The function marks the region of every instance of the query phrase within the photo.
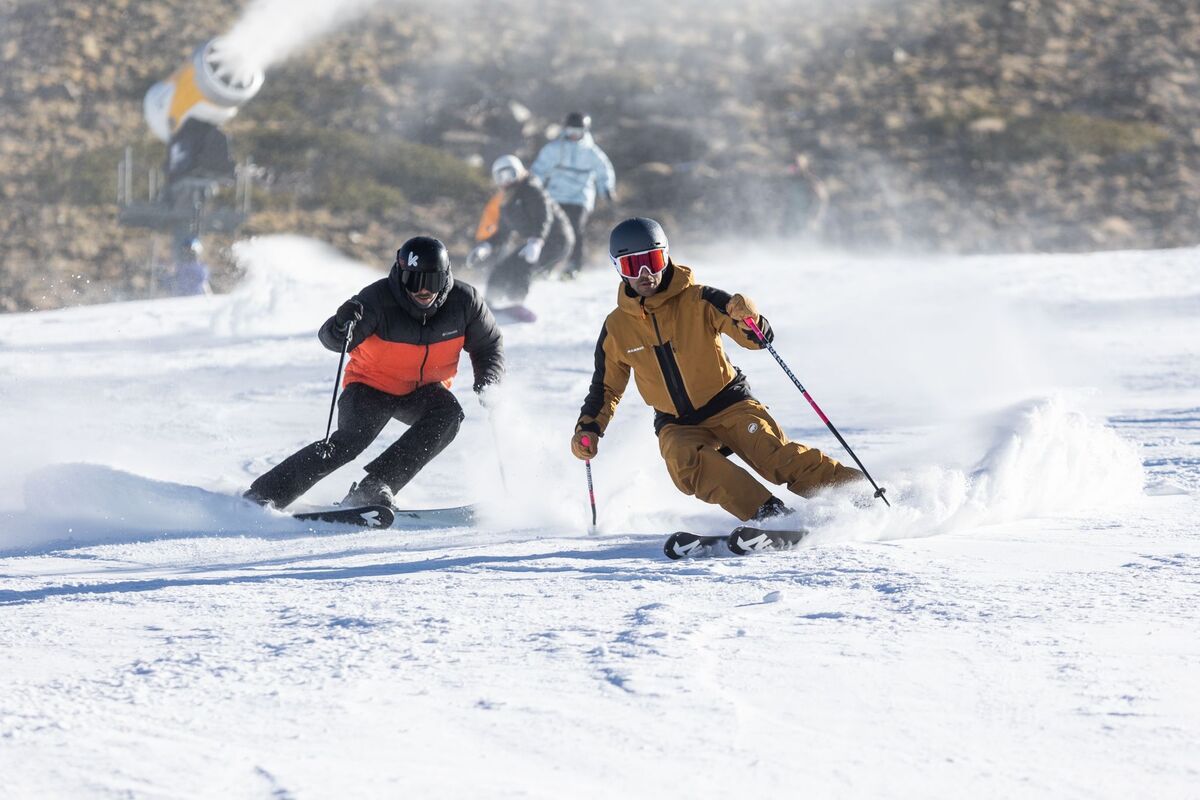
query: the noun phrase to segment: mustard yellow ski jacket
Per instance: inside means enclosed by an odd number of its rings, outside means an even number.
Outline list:
[[[695,283],[691,269],[671,261],[657,294],[643,299],[623,281],[618,289],[617,308],[607,316],[596,345],[594,375],[576,427],[602,436],[628,384],[631,372],[643,400],[655,409],[655,433],[668,424],[696,424],[742,400],[752,398],[746,379],[725,354],[721,339],[723,333],[746,349],[762,349],[753,334],[740,328],[725,310],[731,294]],[[760,317],[759,324],[768,341],[773,341],[773,334],[766,318]]]

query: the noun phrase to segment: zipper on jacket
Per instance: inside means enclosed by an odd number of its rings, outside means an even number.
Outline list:
[[[424,368],[427,362],[430,351],[430,347],[427,343],[425,346],[425,353],[419,369],[418,380],[418,385],[423,385],[423,374]]]
[[[663,341],[655,313],[651,312],[650,316],[659,344],[654,349],[670,396],[676,407],[678,417],[693,413],[695,409],[686,391],[680,370],[670,345]]]
[[[427,362],[430,351],[430,346],[427,342],[425,345],[424,343],[425,351],[419,370],[418,377],[418,386],[423,385],[423,374],[424,368]],[[422,328],[425,328],[428,318],[428,313],[424,313],[422,319]]]

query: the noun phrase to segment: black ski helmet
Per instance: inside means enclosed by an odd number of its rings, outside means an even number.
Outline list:
[[[563,124],[563,128],[580,128],[585,130],[590,130],[591,122],[591,117],[583,112],[574,111],[568,113]]]
[[[415,293],[428,289],[439,295],[443,294],[452,283],[451,262],[445,245],[437,238],[426,236],[417,236],[406,241],[397,252],[390,276],[394,288]]]
[[[609,248],[610,258],[615,262],[619,256],[657,249],[669,250],[668,239],[660,224],[655,220],[643,217],[635,217],[624,220],[614,227],[610,235]]]

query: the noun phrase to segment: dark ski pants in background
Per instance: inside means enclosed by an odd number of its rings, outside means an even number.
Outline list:
[[[406,395],[392,395],[361,383],[352,383],[344,389],[338,404],[338,428],[331,436],[332,456],[323,459],[318,452],[319,441],[312,443],[290,456],[251,484],[250,491],[264,502],[271,502],[278,508],[286,507],[322,479],[359,456],[376,438],[391,418],[410,425],[409,429],[377,458],[365,466],[365,471],[386,483],[394,492],[398,491],[455,438],[464,416],[461,406],[451,392],[440,384],[425,385]]]
[[[571,224],[575,238],[573,247],[566,266],[566,274],[571,275],[577,274],[583,268],[585,252],[585,230],[590,214],[589,210],[584,205],[566,204],[560,205]]]
[[[493,269],[488,280],[486,295],[489,304],[494,306],[523,303],[529,291],[534,275],[548,273],[559,263],[568,257],[574,246],[574,237],[569,229],[561,233],[556,229],[546,241],[539,259],[535,264],[530,264],[520,254],[520,245],[499,262]]]

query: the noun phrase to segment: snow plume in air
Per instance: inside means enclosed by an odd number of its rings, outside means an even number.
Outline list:
[[[330,314],[337,304],[363,286],[381,277],[379,270],[348,258],[329,245],[298,236],[282,235],[247,240],[233,244],[233,254],[245,277],[211,320],[212,334],[219,336],[249,336],[269,334],[311,334],[316,319],[317,324]]]
[[[989,426],[990,443],[973,469],[965,470],[942,466],[919,470],[887,482],[892,509],[873,502],[865,512],[845,493],[834,492],[801,507],[805,525],[820,531],[820,541],[881,540],[926,536],[1022,519],[1088,513],[1134,502],[1142,495],[1145,474],[1135,445],[1119,436],[1116,431],[1089,418],[1060,397],[1028,402],[1007,412]]]
[[[223,53],[236,60],[243,66],[264,69],[281,63],[319,38],[355,20],[386,0],[342,0],[338,2],[327,2],[323,0],[253,0],[232,29],[223,38]]]

